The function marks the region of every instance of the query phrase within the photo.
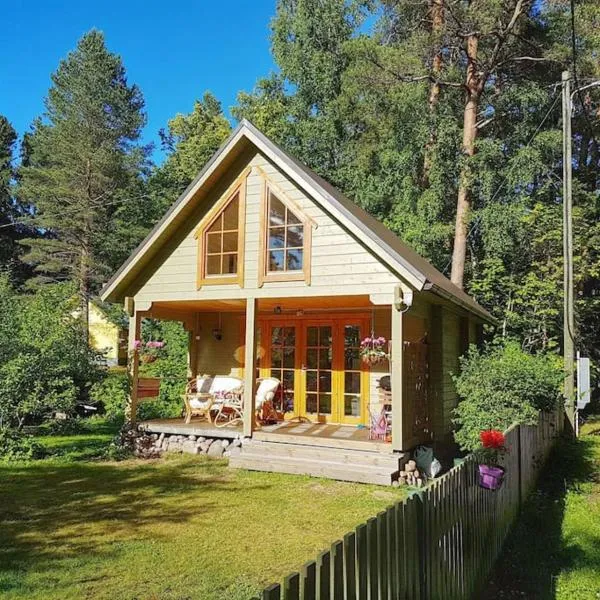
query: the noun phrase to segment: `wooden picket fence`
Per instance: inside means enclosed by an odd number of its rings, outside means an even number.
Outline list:
[[[262,600],[450,600],[469,599],[484,585],[524,499],[534,486],[540,471],[562,426],[562,416],[558,412],[540,414],[538,426],[513,426],[506,433],[507,453],[503,461],[506,471],[505,480],[500,490],[493,492],[478,486],[478,465],[473,455],[422,490],[391,506],[332,544],[331,548],[284,579],[282,584],[272,584],[262,591]]]

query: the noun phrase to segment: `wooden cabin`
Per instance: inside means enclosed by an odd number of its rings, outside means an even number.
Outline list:
[[[384,226],[310,169],[296,160],[248,122],[243,120],[195,179],[103,289],[103,301],[124,302],[130,315],[130,346],[139,336],[141,318],[148,317],[182,321],[189,332],[189,374],[236,375],[244,379],[245,418],[238,432],[260,443],[245,445],[237,466],[328,475],[327,465],[378,456],[373,464],[380,466],[384,456],[397,467],[399,458],[420,443],[437,444],[451,439],[451,416],[457,400],[451,377],[459,368],[458,358],[481,337],[482,324],[493,321],[490,314]],[[276,376],[282,383],[279,405],[281,423],[259,428],[252,411],[257,376]],[[371,334],[389,340],[389,359],[370,367],[359,356],[360,341]],[[370,413],[387,401],[391,406],[391,440],[369,440]],[[151,431],[201,433],[203,425],[176,420],[152,425]],[[221,427],[219,436],[233,435]]]

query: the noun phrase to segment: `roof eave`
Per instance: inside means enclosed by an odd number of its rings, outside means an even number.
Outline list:
[[[492,325],[497,326],[498,322],[496,318],[491,315],[486,309],[477,304],[474,306],[467,303],[447,291],[439,286],[430,282],[428,282],[423,288],[457,305],[471,313],[474,313],[484,321]]]

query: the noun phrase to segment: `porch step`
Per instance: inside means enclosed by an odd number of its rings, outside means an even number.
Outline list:
[[[231,456],[229,466],[233,468],[295,474],[302,474],[339,480],[384,485],[389,485],[397,478],[404,456],[399,454],[382,454],[374,452],[350,450],[285,443],[254,441],[244,444],[239,454]]]

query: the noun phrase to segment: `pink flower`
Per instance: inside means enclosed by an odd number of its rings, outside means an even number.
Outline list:
[[[140,340],[135,340],[133,343],[133,349],[135,350],[139,350],[142,346],[142,341]]]

